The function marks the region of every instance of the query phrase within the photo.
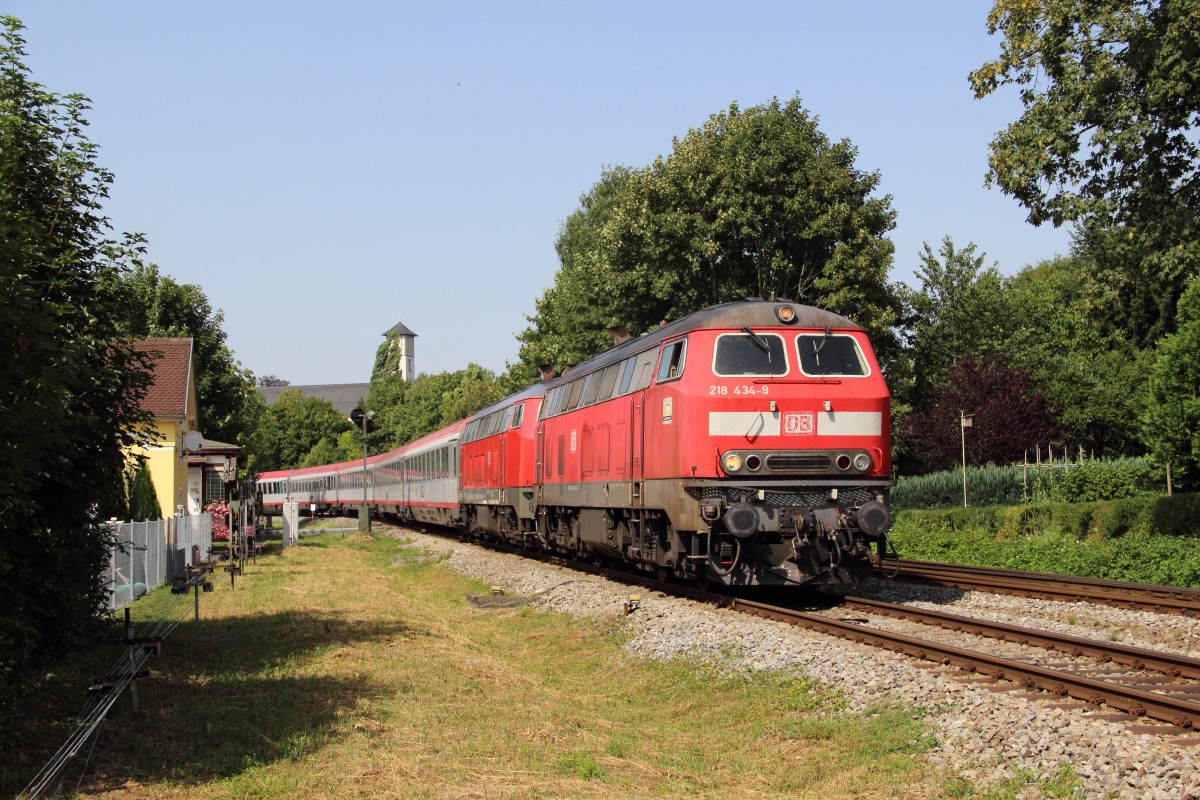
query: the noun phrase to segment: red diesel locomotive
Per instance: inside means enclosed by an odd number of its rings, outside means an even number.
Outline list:
[[[745,301],[707,308],[616,346],[558,377],[535,385],[477,413],[457,433],[457,518],[452,521],[474,535],[579,557],[621,562],[660,575],[733,585],[787,585],[854,581],[869,571],[872,543],[882,552],[891,520],[886,503],[891,481],[889,392],[864,330],[839,315],[785,301]]]

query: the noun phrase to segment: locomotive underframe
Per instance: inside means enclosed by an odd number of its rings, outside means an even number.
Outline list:
[[[663,577],[674,576],[730,585],[774,585],[851,582],[861,579],[870,569],[870,544],[882,547],[882,535],[869,535],[858,526],[855,512],[869,502],[884,504],[891,481],[865,479],[843,480],[729,481],[667,479],[663,480],[578,483],[464,492],[464,525],[474,534],[498,537],[512,543],[582,557],[624,562]],[[737,531],[730,530],[728,516],[732,508],[740,513]]]

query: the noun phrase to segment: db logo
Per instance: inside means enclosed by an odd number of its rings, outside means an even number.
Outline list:
[[[785,435],[812,435],[815,431],[815,416],[813,412],[789,412],[784,415],[784,431]]]

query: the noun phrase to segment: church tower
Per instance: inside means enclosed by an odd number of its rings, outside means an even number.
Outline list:
[[[383,334],[387,340],[385,345],[397,347],[396,370],[405,381],[412,382],[416,379],[415,360],[415,339],[417,335],[401,322],[399,322]]]

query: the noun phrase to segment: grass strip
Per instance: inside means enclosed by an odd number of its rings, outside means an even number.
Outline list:
[[[394,559],[409,552],[394,538],[355,534],[309,538],[283,552],[273,542],[232,591],[226,580],[202,597],[200,622],[183,622],[151,665],[155,674],[139,686],[141,713],[133,714],[123,698],[106,726],[80,787],[87,793],[108,797],[200,798],[387,797],[403,798],[600,797],[964,797],[962,780],[946,778],[913,757],[935,743],[916,712],[896,704],[858,715],[839,711],[839,700],[798,676],[769,671],[734,677],[703,661],[657,662],[631,658],[622,651],[627,621],[620,617],[588,622],[527,607],[482,611],[469,608],[464,596],[487,588],[426,560]],[[21,748],[0,769],[0,790],[11,797],[57,745],[71,702],[81,696],[84,655],[35,682],[23,702]],[[162,591],[134,605],[135,618],[151,616],[171,595]],[[105,651],[104,664],[116,659],[116,648]]]

